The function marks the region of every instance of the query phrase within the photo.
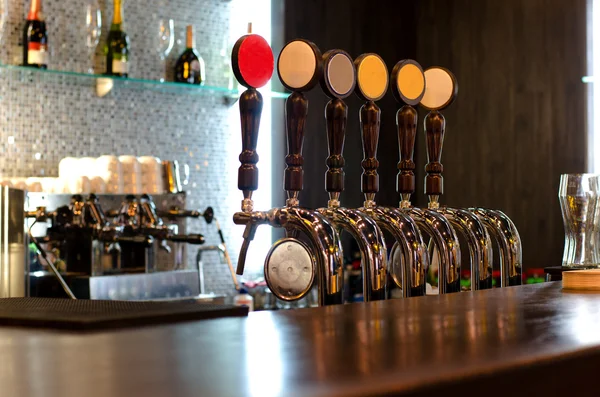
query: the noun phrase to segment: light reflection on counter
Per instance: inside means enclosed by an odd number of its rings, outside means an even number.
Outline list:
[[[596,303],[591,303],[584,299],[577,299],[573,302],[575,315],[571,327],[571,331],[575,339],[579,342],[586,344],[594,344],[600,342],[600,306]]]
[[[276,325],[273,321],[272,312],[261,313],[260,318],[248,319],[245,334],[246,339],[244,357],[245,355],[248,387],[251,396],[264,397],[281,395],[283,375],[285,369],[284,364],[281,359],[282,355],[280,344],[280,335]],[[293,337],[291,334],[286,336]]]

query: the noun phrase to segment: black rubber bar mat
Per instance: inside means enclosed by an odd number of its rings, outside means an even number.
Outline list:
[[[54,299],[50,298],[2,298],[0,302],[0,325],[21,326],[43,328],[90,330],[164,324],[177,322],[219,318],[220,317],[242,317],[248,315],[248,308],[188,301],[174,302],[151,302]]]

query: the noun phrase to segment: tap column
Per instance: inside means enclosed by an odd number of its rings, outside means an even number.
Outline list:
[[[326,95],[332,99],[326,104],[325,115],[329,154],[325,179],[325,186],[329,196],[328,207],[317,210],[331,221],[341,230],[347,231],[356,240],[361,251],[364,301],[386,300],[386,285],[387,277],[386,260],[387,252],[382,232],[374,220],[367,215],[357,210],[340,207],[340,195],[344,188],[344,162],[343,151],[346,133],[346,128],[348,113],[348,108],[343,99],[349,96],[353,92],[356,81],[356,72],[352,59],[344,50],[331,50],[323,55],[323,73],[320,80],[321,86]]]

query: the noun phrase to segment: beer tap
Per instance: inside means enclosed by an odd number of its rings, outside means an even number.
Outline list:
[[[386,299],[386,249],[383,234],[374,220],[359,211],[340,207],[340,195],[344,188],[344,163],[343,150],[348,112],[348,108],[343,99],[352,94],[356,80],[356,72],[351,57],[345,52],[341,50],[330,50],[323,55],[323,72],[320,82],[323,90],[331,99],[326,106],[325,115],[327,130],[329,153],[325,182],[326,187],[329,197],[328,207],[317,210],[329,219],[339,230],[348,231],[357,242],[361,252],[362,261],[363,289],[364,301],[382,300]]]
[[[415,221],[405,213],[395,208],[381,207],[376,204],[375,197],[379,189],[379,177],[377,171],[379,164],[376,155],[379,137],[381,112],[375,102],[382,98],[387,91],[388,83],[388,72],[385,63],[378,55],[370,53],[359,56],[354,62],[357,74],[356,88],[355,93],[366,102],[360,109],[360,123],[361,127],[364,157],[362,164],[363,170],[361,185],[362,191],[365,195],[364,207],[359,209],[377,222],[378,226],[392,235],[402,250],[403,258],[400,262],[406,266],[390,267],[389,271],[396,284],[402,288],[403,297],[426,295],[425,275],[429,264],[425,245],[421,234]]]
[[[470,209],[477,215],[486,226],[491,235],[495,237],[499,251],[501,278],[501,287],[520,285],[522,284],[522,247],[520,237],[517,228],[509,217],[501,211],[479,208]]]
[[[289,301],[300,299],[309,292],[317,271],[320,306],[343,303],[343,267],[341,243],[333,226],[318,212],[298,207],[298,195],[303,186],[303,158],[301,152],[304,133],[304,124],[308,109],[308,102],[302,93],[314,87],[322,71],[322,60],[320,52],[314,44],[303,40],[295,40],[287,44],[280,53],[278,64],[278,73],[284,86],[293,91],[286,103],[286,127],[288,138],[288,152],[283,185],[289,196],[285,207],[272,209],[265,212],[253,210],[252,194],[258,187],[258,155],[256,151],[262,105],[262,95],[255,89],[265,85],[273,73],[273,54],[267,42],[259,35],[249,34],[238,39],[232,51],[232,67],[237,80],[247,88],[239,100],[243,146],[240,158],[241,165],[238,175],[238,188],[243,191],[242,211],[234,214],[234,224],[245,225],[244,238],[238,261],[237,274],[243,274],[246,254],[258,226],[262,224],[286,228],[287,237],[276,242],[265,259],[265,278],[272,292],[280,299]],[[300,232],[308,238],[310,246],[298,239]]]
[[[429,210],[437,212],[444,216],[456,230],[465,237],[468,247],[471,270],[471,290],[487,289],[492,287],[492,248],[489,235],[485,227],[473,213],[467,210],[439,206],[439,197],[443,192],[443,186],[441,157],[445,126],[444,118],[439,111],[451,103],[457,92],[457,84],[452,74],[444,69],[438,68],[431,68],[424,72],[420,65],[412,60],[402,60],[394,67],[391,78],[393,82],[392,91],[397,101],[405,105],[397,111],[397,123],[400,160],[398,167],[397,189],[401,197],[400,208],[411,208],[410,197],[415,188],[413,155],[417,125],[417,112],[413,106],[420,102],[423,107],[431,111],[426,117],[425,128],[428,158],[426,182],[426,194],[430,196]],[[444,73],[449,79],[443,83],[430,77],[438,73]],[[434,254],[429,258],[433,262]],[[437,255],[438,250],[432,250]]]

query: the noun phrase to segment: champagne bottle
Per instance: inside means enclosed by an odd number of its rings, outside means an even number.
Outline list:
[[[194,34],[192,25],[188,25],[186,31],[187,35],[186,40],[186,50],[181,55],[177,61],[175,67],[175,81],[183,83],[196,84],[203,85],[205,81],[205,65],[203,60],[195,49]]]
[[[107,39],[107,53],[106,74],[109,75],[123,77],[127,77],[129,73],[129,49],[130,47],[128,35],[123,31],[122,22],[122,13],[121,0],[114,0],[114,12],[113,19]]]
[[[31,0],[29,13],[26,20],[23,39],[23,65],[38,68],[46,69],[48,64],[48,40],[45,21],[42,12],[41,0]]]

